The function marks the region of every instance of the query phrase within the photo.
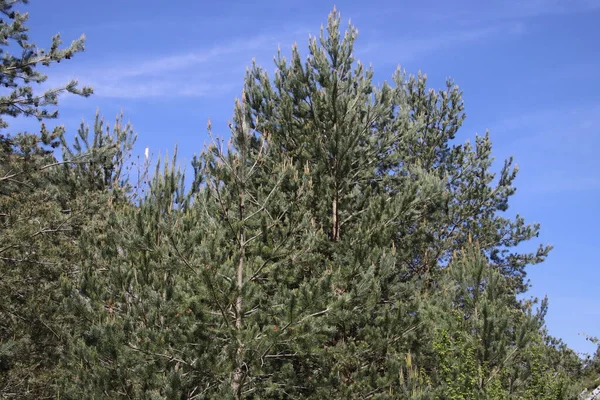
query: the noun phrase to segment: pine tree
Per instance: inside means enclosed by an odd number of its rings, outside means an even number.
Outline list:
[[[373,70],[366,70],[353,56],[353,45],[357,32],[352,26],[342,37],[339,29],[340,17],[335,10],[328,19],[327,33],[323,30],[319,39],[310,38],[308,61],[302,63],[297,47],[293,48],[290,64],[280,55],[277,60],[277,71],[274,84],[256,64],[247,74],[246,87],[255,129],[268,132],[274,157],[280,154],[290,157],[297,168],[306,168],[312,183],[308,212],[316,225],[328,234],[316,250],[324,266],[314,271],[331,276],[331,287],[326,295],[329,311],[322,319],[329,327],[328,335],[313,352],[318,374],[310,376],[320,384],[314,393],[315,398],[330,397],[384,395],[394,397],[399,389],[396,377],[401,369],[410,341],[418,336],[417,327],[421,325],[417,296],[412,296],[419,290],[398,261],[405,257],[406,248],[398,249],[393,239],[399,236],[411,236],[415,226],[431,212],[444,206],[443,182],[417,166],[406,168],[394,146],[417,134],[415,125],[409,120],[406,94],[402,85],[375,87],[372,81]],[[403,80],[399,71],[394,77],[396,83]]]
[[[20,3],[27,4],[28,0],[0,0],[0,12],[2,16],[0,28],[0,51],[2,58],[2,64],[0,68],[0,86],[8,90],[8,94],[0,96],[0,128],[4,129],[8,127],[8,123],[5,119],[6,116],[16,117],[21,115],[32,116],[40,120],[58,117],[58,111],[50,108],[57,105],[59,96],[63,91],[79,95],[88,96],[92,93],[92,89],[88,87],[78,88],[77,81],[72,81],[61,87],[48,90],[41,93],[36,93],[31,83],[39,84],[46,81],[47,76],[36,69],[40,66],[47,66],[65,59],[71,59],[75,53],[83,51],[84,47],[84,36],[72,42],[69,47],[61,49],[61,38],[58,34],[53,37],[49,50],[40,49],[33,43],[29,42],[28,31],[26,24],[28,16],[14,9],[15,5]],[[8,52],[10,46],[17,46],[18,51]]]
[[[0,84],[5,90],[0,98],[0,262],[0,380],[0,397],[39,398],[54,398],[63,371],[59,367],[72,319],[61,307],[60,281],[74,279],[77,274],[78,236],[91,215],[101,210],[102,196],[97,195],[113,184],[106,181],[99,188],[82,181],[82,168],[108,171],[122,166],[119,154],[130,147],[128,132],[112,136],[96,136],[95,141],[83,147],[70,148],[64,137],[64,129],[60,126],[49,132],[42,121],[59,117],[57,107],[59,95],[64,92],[85,96],[91,95],[91,88],[79,88],[76,81],[41,92],[37,90],[47,77],[38,69],[72,57],[83,49],[84,38],[77,39],[67,48],[60,48],[61,40],[58,34],[53,38],[49,50],[40,49],[28,39],[27,16],[14,9],[23,1],[1,0],[0,49],[3,58],[0,67]],[[13,132],[9,125],[10,118],[34,117],[42,123],[39,133]]]
[[[367,208],[370,194],[377,195],[379,191],[386,191],[387,174],[400,162],[390,150],[396,138],[390,126],[402,100],[398,91],[386,84],[377,89],[372,82],[373,72],[354,59],[353,46],[358,31],[351,26],[342,38],[339,27],[341,19],[335,10],[329,17],[326,34],[323,29],[319,38],[311,37],[309,43],[309,55],[304,66],[297,47],[293,46],[290,64],[280,53],[276,61],[277,70],[273,85],[266,73],[256,65],[247,73],[246,86],[252,115],[256,117],[256,130],[269,132],[271,136],[270,144],[300,167],[308,167],[313,181],[313,211],[316,223],[323,228],[333,242],[339,241],[345,230],[351,231],[363,209]]]
[[[273,81],[255,64],[247,75],[245,88],[250,95],[249,103],[256,130],[270,132],[270,143],[299,167],[306,166],[314,183],[310,212],[315,223],[328,234],[329,240],[318,247],[328,270],[337,271],[332,278],[334,289],[344,300],[337,303],[340,308],[326,317],[334,327],[326,347],[335,349],[325,385],[331,390],[321,396],[375,395],[385,386],[393,393],[391,380],[408,350],[420,355],[427,350],[421,335],[427,335],[427,297],[439,295],[434,287],[444,268],[471,237],[479,242],[489,261],[507,280],[498,285],[506,288],[513,312],[518,313],[521,307],[508,287],[520,292],[526,290],[525,265],[542,261],[551,248],[542,246],[535,254],[512,253],[510,248],[538,235],[539,225],[527,226],[521,216],[512,221],[498,214],[507,209],[508,200],[515,190],[512,184],[517,173],[508,159],[495,186],[491,186],[495,176],[491,171],[491,143],[489,135],[476,139],[476,147],[451,143],[465,118],[461,94],[450,80],[443,91],[426,90],[426,76],[407,77],[399,71],[393,76],[394,87],[385,84],[376,89],[371,82],[372,70],[364,71],[362,65],[353,58],[353,46],[357,31],[351,26],[343,37],[339,31],[340,15],[334,10],[319,38],[310,38],[308,60],[303,64],[297,46],[293,48],[290,62],[280,55],[276,60],[277,71]],[[381,354],[398,354],[393,367],[377,355],[374,343],[381,344]],[[390,341],[393,332],[412,332],[401,340]],[[391,320],[390,313],[401,313]]]
[[[433,399],[570,398],[574,383],[586,379],[596,365],[591,361],[585,370],[571,351],[544,331],[545,303],[521,298],[526,286],[525,266],[544,260],[549,246],[529,255],[515,252],[515,246],[538,235],[539,226],[504,217],[517,171],[508,159],[495,182],[490,135],[477,138],[475,145],[453,143],[465,117],[460,91],[451,81],[440,91],[428,90],[425,75],[407,76],[399,69],[390,83],[374,86],[373,73],[353,57],[356,28],[340,33],[340,15],[334,10],[319,38],[309,38],[309,55],[304,62],[296,45],[289,62],[279,53],[274,81],[256,64],[247,72],[242,98],[236,102],[228,147],[218,138],[193,160],[193,183],[189,187],[175,156],[157,164],[152,179],[131,177],[124,165],[133,144],[132,130],[119,119],[111,132],[98,117],[91,134],[84,125],[72,147],[58,134],[45,132],[27,139],[63,147],[60,163],[40,146],[17,151],[8,140],[3,162],[19,165],[30,186],[13,181],[0,189],[21,196],[25,209],[6,196],[6,210],[25,210],[54,229],[52,235],[38,234],[29,226],[6,225],[1,237],[14,245],[7,251],[15,265],[39,263],[34,281],[23,268],[9,269],[9,280],[0,281],[1,308],[34,321],[39,338],[15,317],[0,333],[0,367],[10,372],[2,383],[13,391],[37,384],[28,397],[189,399],[196,398],[324,398]],[[31,337],[38,349],[45,345],[58,368],[32,366],[43,357],[39,351],[24,355]],[[11,297],[10,286],[27,281],[25,299]],[[26,339],[21,343],[4,339],[20,334]],[[49,261],[59,267],[41,268]]]
[[[500,272],[487,260],[480,246],[469,243],[447,268],[439,281],[438,293],[433,304],[439,315],[435,316],[436,324],[432,335],[435,339],[433,344],[432,379],[438,396],[457,399],[482,398],[498,399],[511,398],[536,398],[559,399],[571,398],[575,388],[567,377],[575,378],[578,374],[575,354],[567,351],[549,337],[543,327],[547,301],[542,301],[537,310],[533,308],[535,300],[517,300],[517,292]]]
[[[194,161],[194,183],[189,191],[184,191],[184,175],[175,168],[176,159],[162,171],[157,170],[147,193],[138,205],[126,204],[112,211],[109,225],[90,230],[82,242],[86,252],[86,261],[80,284],[69,287],[71,309],[80,318],[91,322],[89,327],[73,338],[70,366],[83,365],[76,380],[65,385],[65,395],[72,397],[112,396],[186,398],[194,396],[211,397],[283,396],[293,386],[282,383],[296,379],[294,367],[300,357],[298,348],[306,348],[318,337],[310,322],[328,310],[321,310],[321,303],[309,297],[319,288],[309,288],[303,277],[310,266],[308,261],[315,232],[302,212],[293,209],[302,207],[307,183],[299,172],[286,163],[268,162],[269,145],[264,138],[252,132],[246,119],[244,101],[236,105],[230,148],[224,150],[218,140]],[[322,286],[328,282],[324,276]]]
[[[211,301],[216,310],[232,310],[231,316],[223,313],[214,321],[216,334],[223,345],[220,351],[233,370],[223,372],[230,375],[232,397],[285,395],[288,387],[272,377],[279,375],[279,380],[289,379],[295,375],[291,369],[299,356],[295,338],[298,334],[302,341],[311,340],[305,335],[318,335],[317,331],[309,328],[311,319],[325,312],[313,299],[303,298],[307,289],[303,276],[306,268],[310,268],[306,254],[310,255],[311,241],[316,234],[301,209],[307,202],[305,195],[307,183],[299,170],[293,168],[285,156],[271,161],[270,132],[264,132],[260,135],[251,129],[247,113],[246,97],[244,93],[242,99],[236,104],[230,151],[226,151],[217,143],[202,158],[202,175],[207,183],[201,195],[206,196],[204,212],[216,218],[213,230],[223,234],[207,236],[207,242],[214,251],[204,256],[217,275],[212,275],[211,284],[221,295],[215,294]]]
[[[410,137],[399,146],[400,157],[410,165],[418,165],[445,180],[448,192],[448,204],[444,212],[435,213],[429,221],[420,228],[422,235],[428,239],[422,248],[417,247],[409,268],[418,273],[430,269],[432,265],[448,263],[454,251],[459,250],[468,240],[469,236],[478,241],[488,257],[505,276],[510,277],[512,284],[522,292],[527,288],[525,266],[542,262],[551,250],[551,246],[540,246],[535,253],[520,253],[513,250],[518,245],[538,236],[540,224],[527,225],[523,217],[518,215],[512,220],[501,215],[508,209],[510,197],[517,191],[513,184],[518,170],[511,157],[506,160],[499,174],[492,172],[492,145],[489,133],[476,137],[474,146],[468,142],[461,144],[452,143],[466,116],[461,92],[452,80],[448,80],[444,90],[427,89],[427,76],[420,73],[416,76],[410,76],[403,85],[409,99],[410,119],[417,127],[417,135]]]
[[[69,398],[153,398],[162,394],[172,398],[180,398],[189,381],[197,377],[197,368],[190,368],[198,362],[201,373],[207,373],[205,355],[208,342],[206,334],[196,322],[203,319],[203,306],[194,292],[197,288],[196,277],[181,260],[192,247],[181,248],[181,255],[177,245],[191,222],[180,219],[188,200],[182,193],[183,174],[175,166],[176,156],[170,164],[166,159],[163,169],[158,163],[154,175],[138,202],[130,201],[113,202],[101,219],[92,222],[79,240],[83,255],[79,281],[64,282],[63,290],[68,299],[67,308],[81,324],[70,338],[66,366],[75,376],[62,384],[62,396]]]
[[[508,209],[508,199],[516,192],[513,183],[518,169],[512,167],[512,159],[506,160],[496,186],[491,186],[496,176],[490,171],[492,160],[490,135],[477,138],[475,147],[468,143],[463,145],[451,143],[466,117],[460,90],[449,80],[444,91],[427,90],[426,75],[406,77],[400,70],[393,76],[394,88],[385,83],[378,89],[371,83],[373,72],[354,59],[353,48],[358,31],[351,25],[343,37],[340,32],[340,15],[335,10],[330,14],[326,34],[310,39],[308,59],[303,66],[297,47],[293,48],[290,62],[280,55],[276,61],[277,70],[273,83],[262,69],[255,65],[247,74],[245,89],[250,95],[249,105],[260,124],[255,128],[269,130],[273,135],[272,143],[298,164],[309,163],[315,180],[315,216],[334,240],[339,240],[344,224],[351,231],[358,214],[363,212],[372,194],[380,192],[400,193],[406,177],[427,171],[445,182],[447,193],[442,207],[432,207],[419,224],[412,227],[410,237],[404,232],[398,232],[397,247],[413,253],[404,266],[417,275],[434,271],[438,264],[447,265],[454,250],[460,249],[470,235],[481,243],[489,257],[506,276],[511,276],[516,287],[525,290],[525,265],[542,262],[551,248],[543,246],[534,254],[519,254],[509,249],[538,235],[539,225],[527,225],[521,216],[512,221],[498,214]]]
[[[82,147],[69,148],[61,133],[60,139],[63,143],[61,162],[35,142],[40,138],[34,135],[22,136],[20,143],[28,143],[32,146],[13,147],[10,153],[3,155],[11,161],[2,164],[9,171],[17,171],[7,185],[2,185],[1,203],[3,223],[0,235],[3,245],[1,250],[3,278],[0,282],[1,313],[2,311],[0,358],[4,373],[1,380],[0,394],[18,393],[23,398],[38,398],[45,395],[53,397],[61,374],[59,365],[71,326],[76,322],[62,307],[61,282],[76,280],[80,270],[81,255],[78,244],[80,236],[92,219],[122,195],[117,182],[125,161],[121,156],[131,150],[131,132],[128,127],[116,125],[113,132],[104,131],[98,116],[94,141]]]

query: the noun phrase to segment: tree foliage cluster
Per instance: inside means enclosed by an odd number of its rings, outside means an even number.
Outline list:
[[[88,97],[92,91],[73,83],[38,94],[36,90],[47,77],[39,69],[83,51],[83,37],[62,50],[59,36],[54,37],[47,52],[28,41],[27,16],[15,10],[16,0],[0,0],[0,86],[0,147],[0,398],[240,399],[244,398],[511,399],[569,399],[598,384],[600,354],[583,360],[547,332],[543,323],[548,302],[526,298],[528,266],[544,261],[551,248],[545,245],[528,254],[519,245],[536,238],[541,227],[506,215],[517,171],[510,158],[498,173],[492,171],[492,145],[488,133],[462,145],[454,140],[466,116],[460,90],[451,80],[440,90],[429,89],[425,74],[409,75],[398,69],[389,83],[374,84],[373,71],[354,58],[355,27],[342,31],[339,12],[333,11],[319,37],[311,37],[305,58],[295,46],[289,59],[278,53],[274,77],[254,63],[247,71],[243,92],[235,104],[228,144],[217,138],[192,161],[192,179],[186,179],[176,157],[161,159],[148,174],[149,163],[137,163],[143,174],[136,176],[131,156],[136,134],[120,116],[112,127],[97,115],[92,128],[82,124],[73,141],[66,140],[63,128],[48,131],[42,121],[40,132],[11,132],[10,117],[56,118],[58,97],[62,91]]]

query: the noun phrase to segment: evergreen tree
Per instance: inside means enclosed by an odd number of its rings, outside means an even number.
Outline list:
[[[0,50],[2,57],[0,68],[0,84],[5,90],[0,99],[0,277],[0,398],[54,398],[61,371],[58,367],[72,320],[61,308],[60,279],[74,279],[78,271],[77,260],[77,238],[90,215],[98,212],[102,203],[97,194],[112,185],[108,182],[96,187],[82,181],[82,169],[87,168],[89,172],[123,167],[119,154],[130,147],[128,132],[120,132],[113,136],[96,135],[94,142],[70,149],[61,126],[49,132],[42,123],[40,133],[14,132],[9,127],[10,117],[33,117],[41,121],[57,117],[58,98],[62,91],[86,96],[92,93],[90,88],[79,88],[75,81],[40,93],[36,90],[48,77],[38,70],[40,65],[45,66],[71,58],[74,54],[83,50],[83,37],[73,42],[68,48],[60,49],[60,36],[54,36],[49,50],[40,49],[28,40],[27,16],[14,9],[19,4],[27,1],[1,0],[0,5]],[[62,156],[57,159],[55,149],[61,149]]]
[[[63,131],[2,135],[0,161],[0,397],[45,398],[149,398],[154,399],[253,398],[568,399],[596,381],[598,356],[582,363],[574,353],[547,333],[543,323],[548,302],[522,298],[527,288],[526,266],[543,261],[551,248],[542,246],[535,253],[519,253],[514,247],[538,235],[539,226],[505,216],[517,171],[509,158],[497,177],[493,174],[490,136],[478,137],[474,145],[453,143],[465,117],[461,93],[451,80],[442,91],[428,90],[426,75],[408,76],[398,69],[390,84],[374,85],[372,72],[353,57],[356,28],[340,33],[340,15],[334,10],[319,38],[310,37],[308,57],[303,61],[295,45],[289,62],[279,53],[273,80],[256,64],[247,72],[242,98],[236,102],[228,147],[219,138],[193,160],[193,183],[189,188],[176,156],[158,163],[150,180],[149,161],[136,165],[141,171],[136,179],[128,162],[135,137],[119,117],[111,130],[98,115],[92,129],[82,125],[72,145],[65,140]],[[1,82],[11,93],[0,98],[0,116],[57,117],[52,109],[61,90],[88,96],[90,89],[77,89],[75,83],[36,96],[29,84],[46,79],[34,67],[69,58],[83,47],[81,40],[62,51],[57,37],[47,53],[28,43],[22,15],[11,10],[16,1],[0,0],[0,8],[11,23],[2,22],[5,48],[10,39],[23,49],[22,58],[4,54]]]
[[[37,143],[39,137],[32,134],[23,135],[19,140],[20,147],[13,146],[10,152],[4,153],[3,167],[17,175],[2,187],[0,202],[3,220],[0,236],[3,246],[1,250],[2,280],[0,280],[0,292],[2,320],[0,324],[0,361],[3,371],[0,392],[4,394],[17,393],[24,398],[53,397],[60,374],[58,368],[71,327],[76,321],[62,309],[61,281],[76,280],[80,270],[81,255],[78,243],[81,234],[93,217],[104,212],[107,207],[122,196],[117,182],[125,161],[121,156],[129,151],[131,144],[131,130],[127,127],[117,124],[112,132],[104,131],[101,121],[97,116],[95,137],[90,144],[84,135],[85,145],[68,148],[61,131],[58,140],[63,141],[61,162]]]
[[[411,76],[404,84],[409,102],[411,120],[417,127],[418,134],[403,143],[398,150],[407,163],[418,165],[445,180],[449,194],[447,207],[443,212],[434,214],[428,222],[421,227],[422,236],[428,239],[422,248],[417,247],[410,268],[418,273],[440,263],[444,265],[451,259],[452,253],[467,243],[469,236],[478,241],[490,260],[510,281],[513,286],[523,293],[527,288],[525,266],[542,262],[551,250],[551,246],[540,246],[535,253],[519,253],[514,250],[518,245],[538,236],[540,228],[539,224],[528,225],[519,214],[512,220],[503,216],[509,205],[509,199],[517,191],[513,185],[518,169],[511,158],[505,161],[498,177],[492,170],[492,145],[489,133],[476,137],[475,146],[467,142],[463,145],[452,143],[465,118],[464,107],[459,89],[450,79],[444,90],[436,91],[432,89],[427,90],[427,76],[421,73],[417,77]]]
[[[39,84],[46,81],[47,76],[38,70],[39,65],[47,66],[65,59],[70,59],[76,53],[84,50],[84,36],[72,42],[69,47],[61,49],[61,38],[58,34],[53,37],[49,50],[41,49],[29,41],[28,30],[26,24],[28,15],[13,9],[19,3],[27,4],[29,0],[0,0],[0,7],[1,18],[0,27],[0,53],[2,57],[2,64],[0,68],[0,86],[8,90],[0,98],[0,128],[4,129],[8,127],[6,116],[16,117],[21,115],[32,116],[40,120],[58,117],[58,110],[52,110],[51,106],[57,106],[59,96],[63,91],[89,97],[93,90],[88,87],[79,88],[76,81],[71,81],[64,86],[47,90],[41,93],[36,93],[31,83]],[[9,51],[12,45],[16,47]]]
[[[70,366],[83,365],[76,380],[68,383],[65,394],[70,397],[164,397],[168,398],[211,397],[283,396],[294,387],[283,382],[294,380],[299,348],[304,348],[318,338],[317,330],[311,328],[311,321],[324,312],[319,301],[310,297],[318,287],[309,289],[302,276],[310,269],[311,240],[316,233],[301,212],[289,210],[302,207],[307,183],[289,163],[266,162],[270,150],[265,139],[252,132],[246,120],[244,101],[236,105],[230,149],[224,149],[218,140],[194,161],[195,180],[192,189],[185,193],[183,174],[174,168],[176,159],[161,172],[158,168],[147,193],[138,205],[131,204],[113,210],[109,226],[90,231],[82,240],[87,260],[79,285],[69,287],[71,309],[79,318],[92,322],[72,343]],[[328,282],[324,276],[322,286]]]
[[[398,383],[396,379],[410,341],[417,336],[416,327],[421,325],[418,300],[418,284],[411,281],[407,270],[398,261],[404,258],[408,246],[398,247],[392,238],[412,236],[416,226],[432,212],[444,206],[443,180],[429,174],[418,165],[406,166],[395,146],[418,132],[409,118],[408,100],[402,85],[375,87],[372,81],[373,71],[365,68],[353,58],[353,45],[357,31],[351,26],[344,36],[339,32],[340,16],[334,10],[319,38],[310,38],[308,59],[303,65],[297,46],[293,48],[290,64],[281,55],[276,59],[277,71],[273,85],[265,72],[255,65],[248,73],[245,85],[256,130],[268,132],[274,157],[280,154],[290,157],[298,168],[305,167],[313,184],[308,211],[317,226],[327,233],[327,240],[321,242],[316,250],[324,263],[317,273],[331,275],[330,312],[322,319],[331,327],[325,342],[313,350],[320,366],[313,378],[320,383],[314,397],[373,396],[384,392],[394,398]],[[394,78],[397,83],[403,80],[399,71]]]
[[[339,14],[334,11],[319,39],[311,38],[305,64],[294,46],[290,64],[279,54],[274,82],[255,64],[248,72],[243,99],[236,103],[230,146],[225,150],[218,140],[194,161],[194,184],[188,192],[175,162],[156,172],[148,193],[137,203],[126,203],[111,210],[110,224],[93,227],[81,241],[87,259],[79,284],[68,288],[75,317],[92,323],[73,337],[69,355],[70,369],[80,365],[76,379],[65,386],[67,397],[242,398],[517,398],[531,394],[566,398],[565,380],[547,381],[551,374],[569,375],[568,356],[549,343],[543,331],[543,314],[532,312],[533,303],[516,298],[525,288],[524,265],[541,261],[550,249],[543,246],[537,254],[506,253],[510,248],[537,235],[538,227],[500,216],[514,190],[515,171],[508,160],[497,184],[492,186],[490,137],[478,138],[475,148],[451,143],[465,116],[459,90],[450,82],[443,92],[427,91],[425,76],[407,77],[399,71],[393,77],[394,85],[373,86],[372,73],[353,58],[354,27],[341,36]],[[470,237],[481,247],[471,250]]]
[[[454,399],[485,398],[495,399],[522,398],[527,390],[533,390],[530,380],[531,370],[519,366],[528,365],[532,359],[525,354],[542,350],[540,329],[543,325],[544,303],[538,313],[533,313],[531,301],[517,307],[516,292],[502,275],[489,263],[478,246],[469,243],[464,252],[449,265],[440,281],[438,297],[442,299],[438,304],[438,311],[442,314],[434,318],[437,322],[434,332],[434,364],[439,366],[434,376],[437,381],[437,389],[440,394]]]
[[[183,175],[175,166],[176,156],[171,164],[166,161],[163,170],[157,165],[155,174],[138,203],[131,201],[113,202],[106,212],[90,223],[80,239],[82,255],[81,273],[77,281],[64,282],[63,291],[68,298],[67,309],[81,324],[70,338],[66,368],[74,373],[73,377],[62,384],[62,396],[68,398],[154,398],[164,393],[170,398],[180,398],[190,380],[198,378],[197,385],[203,382],[195,372],[210,373],[205,358],[211,358],[205,347],[209,344],[207,335],[196,321],[202,322],[204,309],[198,297],[192,294],[198,289],[195,276],[181,260],[193,247],[182,247],[182,254],[175,253],[176,245],[189,230],[190,221],[182,221],[180,217],[187,201],[181,192]]]
[[[261,68],[254,65],[247,75],[245,88],[250,95],[251,112],[259,122],[255,129],[271,131],[273,144],[300,165],[309,162],[315,183],[313,212],[333,240],[339,240],[344,226],[352,230],[359,214],[365,210],[373,194],[384,192],[395,194],[401,192],[407,176],[420,176],[424,170],[445,182],[447,194],[438,199],[444,206],[431,207],[411,229],[410,234],[402,231],[397,232],[396,247],[413,254],[402,261],[412,274],[422,275],[448,263],[453,252],[465,244],[469,234],[479,242],[490,258],[521,290],[525,289],[525,265],[542,262],[551,248],[542,246],[535,254],[519,254],[510,249],[538,235],[539,225],[527,225],[521,216],[512,221],[499,214],[508,208],[508,200],[515,192],[513,185],[517,170],[512,167],[512,158],[506,161],[496,185],[492,186],[496,174],[490,171],[492,160],[490,135],[477,138],[475,148],[467,142],[463,145],[451,143],[465,118],[461,93],[452,81],[448,81],[446,90],[427,90],[426,75],[405,77],[399,70],[393,76],[394,88],[385,83],[378,89],[372,83],[373,71],[354,59],[353,48],[358,31],[351,25],[343,37],[340,32],[340,14],[334,10],[329,17],[326,34],[310,39],[308,61],[303,65],[298,49],[294,45],[290,62],[280,55],[276,60],[277,71],[273,83]]]
[[[398,71],[393,77],[394,87],[385,84],[376,89],[371,82],[372,74],[353,58],[353,45],[357,32],[351,25],[343,37],[339,31],[340,15],[334,10],[320,38],[310,38],[308,58],[304,64],[295,45],[289,63],[280,54],[276,60],[277,71],[273,82],[256,64],[248,73],[245,85],[256,130],[270,132],[270,143],[299,166],[307,166],[314,185],[310,213],[320,228],[328,233],[330,244],[322,243],[318,249],[330,269],[338,272],[333,279],[335,290],[348,295],[339,313],[329,312],[327,318],[335,328],[329,339],[328,347],[339,351],[326,374],[331,373],[324,396],[375,395],[385,387],[390,395],[397,384],[389,380],[397,374],[399,361],[410,351],[418,357],[431,350],[423,342],[423,336],[428,337],[429,297],[441,295],[436,289],[445,266],[452,262],[453,254],[463,248],[471,236],[480,243],[489,261],[500,274],[493,279],[502,280],[489,288],[487,293],[504,293],[501,303],[513,315],[527,314],[527,305],[518,302],[515,295],[526,290],[525,266],[543,261],[551,248],[543,246],[534,254],[519,254],[510,249],[538,235],[539,225],[528,226],[521,217],[511,220],[502,216],[515,189],[512,184],[517,174],[511,160],[506,161],[495,187],[489,135],[477,138],[475,147],[451,143],[465,118],[460,90],[449,80],[445,91],[426,90],[426,76],[408,77]],[[525,346],[505,331],[508,321],[498,321],[500,332],[486,332],[488,346]],[[419,339],[390,340],[391,332],[414,332]],[[490,364],[490,350],[477,350],[479,367]],[[529,333],[542,328],[530,319],[518,323]],[[383,355],[397,354],[391,366]],[[378,359],[375,343],[382,346]],[[505,314],[498,311],[496,318],[504,318]],[[389,316],[398,313],[396,320]]]

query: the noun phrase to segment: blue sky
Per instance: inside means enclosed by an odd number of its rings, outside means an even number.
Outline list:
[[[499,166],[504,158],[513,155],[520,168],[516,193],[509,212],[523,214],[529,221],[542,223],[541,241],[556,246],[546,263],[529,269],[533,296],[549,295],[550,307],[546,322],[552,334],[562,338],[577,351],[590,351],[594,348],[579,333],[600,335],[600,275],[595,248],[600,248],[600,171],[597,153],[600,142],[600,78],[600,54],[597,41],[600,36],[600,0],[419,1],[335,1],[344,21],[350,20],[360,31],[355,53],[365,63],[373,63],[376,81],[388,80],[399,64],[410,73],[427,72],[432,87],[440,87],[450,75],[463,90],[468,119],[459,136],[461,142],[490,129]],[[138,153],[148,146],[153,154],[171,152],[177,143],[182,160],[187,163],[207,143],[206,122],[211,117],[215,134],[226,135],[234,99],[241,92],[244,70],[253,58],[271,71],[278,44],[286,54],[295,41],[305,50],[309,33],[317,35],[334,3],[321,0],[288,1],[203,1],[181,0],[168,3],[156,0],[51,1],[32,0],[28,8],[33,39],[46,47],[50,36],[59,31],[66,42],[87,34],[87,52],[50,70],[49,84],[62,83],[73,77],[95,88],[96,94],[89,99],[63,98],[60,123],[73,133],[82,118],[91,121],[97,109],[111,121],[121,109],[138,133]],[[13,129],[36,126],[35,121],[16,121]]]

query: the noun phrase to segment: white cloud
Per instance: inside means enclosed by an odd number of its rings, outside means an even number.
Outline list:
[[[127,67],[82,67],[77,64],[77,74],[64,73],[59,76],[53,75],[44,87],[55,87],[75,78],[83,85],[92,86],[96,97],[131,99],[186,97],[197,97],[222,94],[242,85],[243,66],[250,64],[252,58],[267,52],[271,55],[275,53],[278,42],[272,36],[259,36],[251,38],[239,40],[205,49],[150,58],[143,56],[126,59],[113,59],[103,61],[107,65],[123,65]]]
[[[130,77],[149,76],[153,76],[193,67],[207,63],[207,62],[237,55],[247,55],[250,51],[260,50],[273,43],[273,37],[263,36],[252,38],[243,40],[239,40],[223,45],[219,45],[208,49],[164,56],[139,62],[128,68],[114,68],[107,71],[111,76],[121,79]]]
[[[209,95],[219,95],[230,92],[233,89],[241,84],[226,83],[214,84],[199,82],[195,83],[186,82],[183,80],[170,80],[161,81],[151,80],[143,82],[129,82],[123,80],[115,83],[100,82],[96,87],[94,95],[101,97],[129,99],[150,98],[197,97],[203,97]]]
[[[380,39],[370,40],[364,48],[358,48],[358,55],[364,58],[371,57],[375,54],[378,58],[393,56],[394,60],[407,63],[441,50],[453,49],[468,45],[506,38],[514,38],[536,29],[531,23],[531,19],[559,15],[600,11],[600,0],[493,0],[477,3],[458,0],[441,4],[437,2],[427,2],[407,8],[398,6],[380,10],[379,18],[385,18],[392,14],[398,14],[405,22],[400,24],[401,33],[395,35],[389,33],[389,26],[386,30],[376,27],[371,29]],[[407,31],[416,33],[405,35]]]
[[[480,41],[503,32],[510,32],[512,27],[502,26],[479,28],[474,29],[445,32],[441,32],[435,36],[427,38],[413,38],[401,41],[400,46],[401,53],[405,53],[403,59],[410,58],[424,54],[433,52],[440,49],[450,48],[466,44]]]
[[[433,53],[440,50],[450,49],[470,44],[481,42],[496,37],[520,35],[524,32],[524,26],[519,23],[510,23],[508,24],[501,24],[485,27],[476,27],[456,29],[447,29],[425,37],[419,36],[412,37],[406,36],[389,40],[369,43],[367,48],[362,51],[359,47],[358,52],[361,56],[366,55],[370,56],[375,52],[384,50],[402,63],[406,63]]]

